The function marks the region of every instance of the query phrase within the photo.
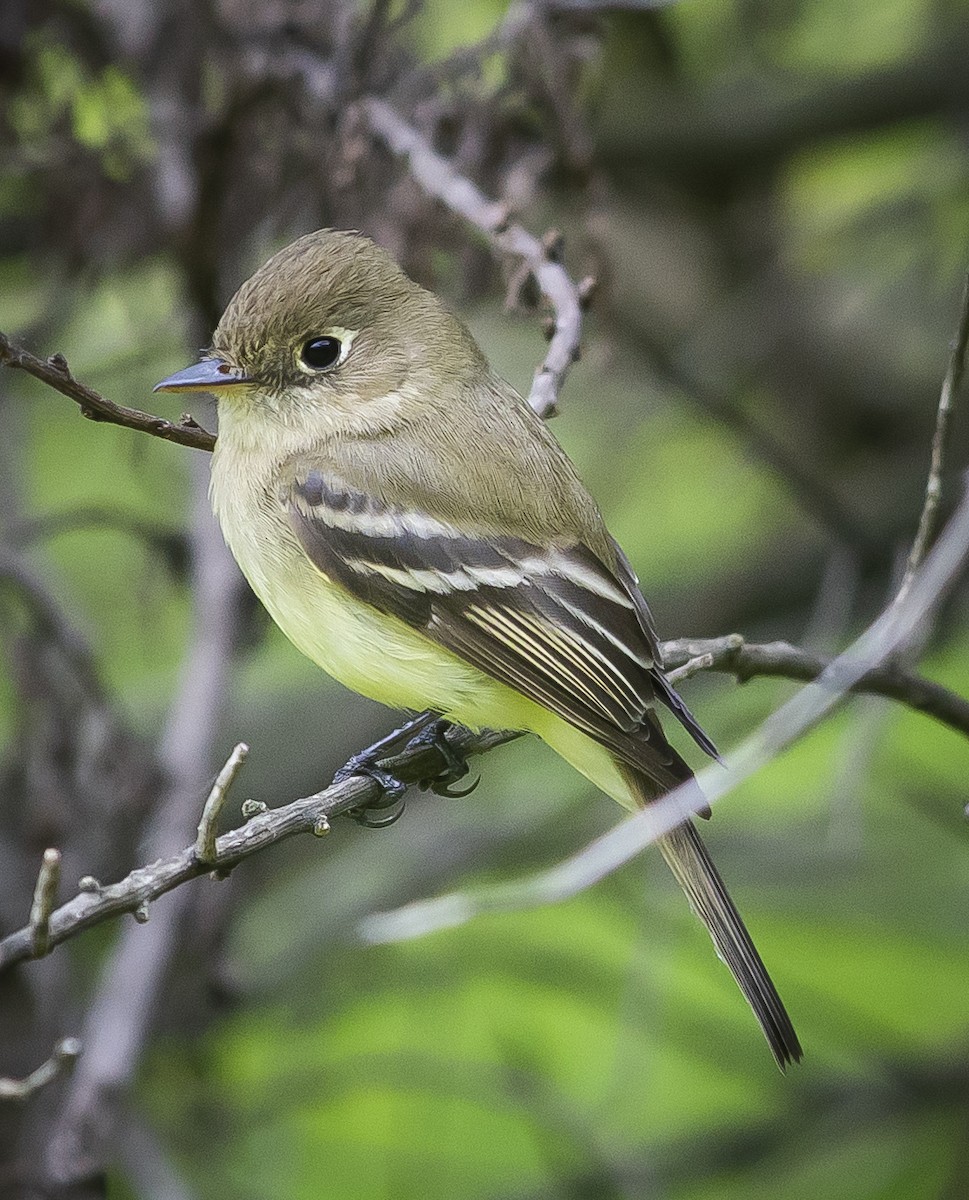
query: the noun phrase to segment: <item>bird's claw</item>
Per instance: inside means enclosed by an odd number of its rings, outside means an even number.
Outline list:
[[[437,775],[419,782],[421,788],[449,798],[462,798],[474,791],[480,782],[478,777],[467,787],[458,790],[452,786],[469,773],[469,767],[464,758],[457,753],[445,735],[451,723],[427,712],[352,758],[333,776],[336,784],[354,777],[367,777],[378,783],[385,794],[373,803],[348,810],[346,815],[362,826],[373,829],[386,828],[399,820],[405,809],[404,795],[408,787],[402,780],[377,765],[382,753],[408,733],[408,726],[424,725],[419,732],[406,742],[405,749],[431,747],[437,750],[445,764]]]
[[[405,809],[404,795],[408,785],[390,773],[382,770],[374,763],[368,751],[354,756],[334,774],[334,783],[341,783],[355,777],[364,777],[372,779],[380,785],[385,794],[373,803],[347,810],[346,815],[364,828],[377,829],[389,827],[399,820]],[[376,812],[384,815],[375,816]]]
[[[407,743],[408,747],[433,746],[444,760],[445,765],[442,771],[432,778],[419,781],[419,786],[425,790],[430,790],[438,795],[449,798],[463,798],[472,793],[480,783],[480,777],[475,779],[468,787],[461,789],[454,789],[452,785],[467,775],[470,769],[465,759],[457,753],[445,735],[451,723],[443,719],[438,719],[430,724]]]
[[[348,810],[347,815],[356,823],[365,828],[375,830],[387,828],[395,824],[404,813],[406,805],[404,800],[398,797],[392,799],[388,805],[380,802],[367,806]],[[373,815],[382,811],[383,815]]]

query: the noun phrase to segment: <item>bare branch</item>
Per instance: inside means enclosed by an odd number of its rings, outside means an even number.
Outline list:
[[[195,853],[200,862],[211,865],[215,863],[217,856],[216,846],[218,821],[231,787],[249,752],[249,747],[244,743],[238,743],[219,773],[204,805],[201,819],[198,826]]]
[[[200,859],[195,845],[171,857],[135,870],[116,884],[101,885],[86,876],[78,883],[79,894],[51,914],[49,924],[50,947],[118,915],[147,911],[147,905],[174,888],[213,869],[226,872],[250,856],[298,833],[322,834],[328,827],[330,819],[351,809],[375,805],[386,792],[373,778],[355,777],[278,808],[268,810],[263,802],[247,800],[241,808],[249,823],[216,839],[213,856]],[[675,669],[670,676],[676,682],[678,669],[709,670],[730,674],[742,682],[760,676],[811,682],[831,667],[833,660],[785,643],[751,644],[734,634],[712,639],[681,639],[663,643],[664,662]],[[892,664],[872,668],[848,685],[847,691],[883,696],[936,720],[969,737],[969,702],[941,685]],[[446,765],[438,750],[430,745],[410,748],[377,763],[380,768],[408,783],[435,777]],[[506,731],[486,731],[479,735],[456,727],[448,731],[447,739],[461,757],[483,754],[521,735]],[[31,957],[30,927],[12,933],[0,942],[0,971]],[[226,768],[212,790],[217,790]]]
[[[41,866],[35,886],[29,921],[31,952],[33,957],[44,957],[50,950],[49,921],[53,908],[60,879],[61,853],[58,849],[48,848],[44,853]]]
[[[184,416],[179,424],[135,409],[115,404],[96,391],[78,382],[73,376],[64,357],[56,353],[45,360],[41,360],[15,344],[4,333],[0,332],[0,365],[23,370],[74,401],[80,406],[82,415],[91,420],[116,424],[195,449],[211,451],[215,444],[215,437],[196,423],[190,416]]]
[[[423,135],[380,98],[368,97],[360,102],[370,126],[394,154],[406,158],[411,175],[424,190],[482,232],[497,250],[520,257],[555,313],[555,326],[545,358],[536,372],[528,399],[532,408],[545,419],[555,414],[559,393],[569,369],[579,356],[582,314],[579,290],[560,262],[561,238],[538,239],[518,224],[509,224],[509,214],[505,205],[487,198],[478,188],[432,148]]]
[[[132,912],[184,883],[213,869],[228,870],[252,855],[298,833],[319,834],[331,818],[355,808],[375,805],[385,794],[385,790],[376,780],[360,776],[335,784],[313,795],[255,815],[248,823],[217,838],[214,859],[205,863],[198,859],[194,845],[169,858],[136,869],[118,883],[85,890],[52,913],[48,924],[51,947],[112,917]],[[407,783],[438,776],[447,765],[439,750],[431,744],[412,748],[376,764]],[[447,740],[461,758],[483,753],[520,735],[514,733],[487,731],[477,735],[457,727],[448,731]],[[0,940],[0,971],[31,957],[31,931],[29,926]]]
[[[740,683],[756,677],[771,677],[808,682],[817,678],[830,667],[833,658],[812,653],[783,641],[761,644],[748,643],[737,633],[708,639],[680,639],[664,643],[662,649],[667,666],[680,667],[696,661],[697,657],[708,657],[709,664],[699,668],[734,675]],[[894,664],[887,663],[867,671],[848,689],[853,693],[879,696],[896,701],[906,707],[937,720],[955,731],[969,736],[969,701],[944,686]]]
[[[924,502],[917,531],[895,601],[896,605],[903,603],[911,588],[915,575],[931,544],[937,528],[943,488],[942,479],[954,401],[962,381],[969,338],[969,272],[964,280],[959,320],[939,400]]]
[[[51,1055],[43,1064],[22,1080],[0,1077],[0,1100],[24,1101],[52,1081],[59,1075],[71,1069],[82,1051],[81,1041],[76,1038],[65,1038],[57,1043]]]

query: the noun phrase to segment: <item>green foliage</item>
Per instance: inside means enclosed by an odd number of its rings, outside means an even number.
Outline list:
[[[919,123],[866,137],[827,142],[796,157],[789,168],[784,196],[791,232],[790,253],[799,267],[820,274],[847,267],[852,273],[888,272],[888,278],[900,276],[923,260],[922,240],[928,232],[937,257],[930,265],[945,278],[962,265],[962,249],[948,231],[965,228],[969,205],[965,192],[963,152],[955,135],[934,123]],[[877,236],[873,227],[881,220],[887,222]],[[912,236],[899,237],[901,224]]]
[[[880,0],[876,10],[868,0],[848,0],[835,6],[822,0],[810,0],[797,7],[796,14],[772,46],[782,67],[827,74],[835,79],[847,72],[861,72],[902,62],[924,49],[932,29],[932,5],[921,0]]]
[[[137,166],[151,157],[155,148],[149,130],[147,106],[134,81],[120,67],[109,63],[100,72],[91,71],[66,46],[36,39],[26,84],[10,103],[8,118],[28,155],[40,164],[56,154],[56,133],[65,121],[76,143],[98,155],[105,174],[114,181],[126,181]]]

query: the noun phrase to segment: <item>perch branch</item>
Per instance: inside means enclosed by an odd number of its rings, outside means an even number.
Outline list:
[[[324,832],[330,819],[351,809],[377,804],[386,791],[372,778],[355,777],[273,810],[247,800],[242,814],[255,813],[250,822],[215,839],[214,854],[201,860],[194,845],[171,857],[137,869],[115,884],[100,886],[85,878],[79,894],[49,915],[49,944],[50,948],[112,917],[141,910],[164,893],[215,868],[226,872],[250,856],[295,834]],[[751,644],[736,634],[710,639],[681,639],[663,644],[664,661],[674,669],[707,670],[730,674],[742,682],[760,676],[811,682],[831,667],[833,660],[784,643]],[[872,668],[851,683],[849,691],[883,696],[934,719],[969,738],[969,702],[940,685],[891,663]],[[383,769],[408,783],[435,777],[446,765],[435,746],[410,748],[377,764]],[[479,755],[520,736],[514,733],[487,731],[477,735],[455,726],[446,736],[460,756]],[[0,971],[32,957],[30,926],[0,939]],[[225,772],[224,767],[213,791],[217,790]]]
[[[136,409],[118,405],[74,379],[64,355],[55,354],[43,361],[12,342],[6,334],[0,332],[0,365],[23,370],[79,404],[83,416],[91,420],[111,423],[136,430],[195,449],[211,451],[215,444],[215,437],[196,423],[189,415],[177,423]]]
[[[299,833],[322,833],[330,818],[355,808],[374,805],[385,795],[383,786],[369,777],[353,777],[306,798],[298,799],[282,807],[258,813],[244,825],[217,838],[213,860],[199,861],[194,845],[173,856],[136,869],[118,883],[87,888],[52,913],[49,920],[49,947],[53,946],[116,915],[131,913],[184,883],[216,868],[225,872],[253,854]],[[431,745],[412,748],[380,762],[378,766],[408,783],[438,776],[447,765],[438,748]],[[519,735],[510,733],[487,731],[479,735],[455,726],[446,736],[457,754],[463,757],[482,753]],[[30,926],[0,940],[0,971],[33,956]]]
[[[551,417],[556,411],[559,393],[569,369],[579,356],[582,318],[582,296],[561,263],[561,240],[556,234],[539,239],[519,225],[510,223],[506,206],[489,198],[431,147],[426,138],[384,101],[370,96],[360,102],[371,128],[395,155],[406,159],[413,178],[426,193],[442,202],[448,208],[485,234],[496,250],[519,257],[555,313],[554,328],[545,357],[536,372],[528,398],[531,407],[542,417]]]

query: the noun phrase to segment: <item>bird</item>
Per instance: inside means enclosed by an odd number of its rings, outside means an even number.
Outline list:
[[[234,293],[201,360],[159,382],[155,391],[212,393],[219,412],[209,494],[225,540],[257,597],[293,645],[346,687],[397,709],[424,711],[473,729],[501,728],[533,733],[624,809],[636,811],[694,776],[664,734],[656,708],[667,708],[708,755],[717,750],[665,676],[656,626],[632,566],[552,431],[515,389],[495,373],[468,328],[437,296],[411,280],[388,252],[357,232],[323,229],[304,235],[272,256]],[[692,819],[658,839],[659,849],[750,1005],[781,1070],[802,1056],[790,1018]]]

